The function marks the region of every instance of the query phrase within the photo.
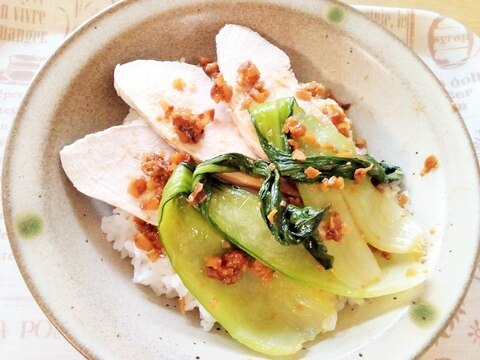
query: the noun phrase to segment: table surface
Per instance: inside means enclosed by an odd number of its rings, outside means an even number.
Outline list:
[[[464,24],[477,34],[480,34],[480,0],[347,0],[343,1],[352,5],[362,5],[385,6],[423,9],[432,11],[452,18]]]

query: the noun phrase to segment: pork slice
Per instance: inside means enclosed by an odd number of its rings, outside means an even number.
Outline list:
[[[61,162],[66,175],[77,189],[84,194],[91,197],[105,202],[128,212],[149,223],[156,225],[158,220],[156,211],[141,210],[138,199],[128,193],[128,187],[132,180],[143,175],[140,166],[143,156],[148,153],[164,151],[171,154],[174,150],[169,146],[147,125],[140,122],[135,122],[131,124],[116,126],[96,133],[90,134],[70,145],[65,146],[60,153]]]
[[[197,161],[203,161],[228,152],[234,152],[253,157],[253,153],[244,142],[237,129],[232,122],[227,106],[223,103],[217,104],[211,99],[210,94],[213,83],[200,67],[180,62],[157,61],[151,60],[138,60],[129,63],[117,66],[114,75],[114,84],[118,94],[128,104],[137,111],[164,140],[173,148],[188,153]],[[172,123],[165,115],[164,104],[170,104],[176,109],[188,109],[194,114],[200,114],[211,109],[215,111],[214,120],[205,127],[203,137],[196,143],[186,143],[181,141]],[[172,84],[179,79],[185,84],[182,90],[177,89]]]

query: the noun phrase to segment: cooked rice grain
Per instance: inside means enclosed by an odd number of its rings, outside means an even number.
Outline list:
[[[200,324],[205,331],[209,331],[213,326],[216,320],[201,305],[186,288],[180,278],[175,272],[170,263],[168,257],[161,257],[156,262],[152,262],[147,256],[145,251],[136,247],[133,239],[137,232],[131,215],[120,209],[114,208],[111,216],[102,217],[101,229],[106,235],[107,240],[112,243],[114,249],[120,253],[122,259],[129,257],[134,268],[133,282],[151,287],[157,295],[165,295],[169,298],[178,297],[182,297],[185,301],[185,310],[189,311],[195,308],[199,309],[201,319]]]

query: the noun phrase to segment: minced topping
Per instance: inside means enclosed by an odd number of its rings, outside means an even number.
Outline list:
[[[297,141],[293,139],[288,139],[288,142],[292,149],[295,150],[300,149],[300,143]]]
[[[146,188],[142,195],[142,200],[140,203],[140,208],[144,210],[157,210],[159,206],[163,189],[172,172],[169,162],[165,159],[166,153],[162,152],[163,153],[151,153],[144,156],[141,163],[140,168],[144,174],[148,177],[148,181],[146,178]]]
[[[134,223],[136,228],[138,232],[134,237],[134,242],[137,247],[138,248],[147,252],[147,256],[149,257],[152,262],[156,261],[159,257],[163,255],[162,244],[159,238],[158,231],[157,227],[142,220],[134,216]]]
[[[398,204],[402,207],[403,207],[407,204],[409,200],[408,196],[403,193],[401,193],[396,196]]]
[[[427,157],[424,162],[424,166],[420,173],[421,176],[423,176],[428,173],[433,169],[437,167],[438,165],[438,159],[433,155],[431,155]]]
[[[360,149],[365,149],[367,145],[366,140],[362,138],[356,138],[354,142],[355,142],[355,146]]]
[[[249,60],[245,63],[241,64],[237,71],[239,75],[237,82],[241,90],[248,92],[250,90],[259,82],[260,78],[260,72],[256,66],[253,62]]]
[[[233,284],[240,279],[244,272],[249,271],[261,278],[262,282],[266,282],[272,280],[274,271],[270,268],[258,260],[254,259],[240,249],[227,250],[226,254],[207,257],[204,260],[206,275],[211,278],[217,279],[228,285]]]
[[[308,179],[313,179],[317,177],[317,176],[321,174],[322,173],[318,170],[310,166],[304,170],[304,172]]]
[[[265,88],[265,83],[262,81],[260,81],[260,73],[257,67],[250,60],[245,63],[241,65],[238,69],[237,89],[242,92],[246,93],[246,96],[242,106],[243,109],[248,109],[254,102],[258,103],[262,103],[266,100],[269,95],[269,90]]]
[[[205,267],[207,276],[211,278],[217,279],[228,285],[228,284],[232,284],[239,280],[243,273],[248,269],[249,265],[248,257],[246,253],[237,249],[226,252],[223,256],[212,256],[204,259]]]
[[[170,162],[165,158],[166,154],[164,151],[160,153],[151,153],[144,155],[141,163],[140,168],[144,174],[150,177],[150,179],[158,183],[165,184],[169,178],[172,172],[170,168]]]
[[[308,101],[314,98],[327,99],[331,99],[338,103],[339,106],[345,111],[346,111],[351,107],[351,103],[343,103],[338,100],[333,94],[331,89],[327,88],[323,85],[315,81],[313,81],[302,85],[299,90],[298,89],[294,96],[301,100]]]
[[[166,152],[162,152],[145,154],[142,159],[140,167],[144,175],[136,178],[131,181],[128,187],[128,193],[141,201],[139,207],[144,210],[157,210],[161,200],[163,189],[171,174],[176,167],[182,162],[191,162],[191,156],[185,153],[180,152],[174,153],[168,159]]]
[[[199,65],[209,77],[213,79],[214,78],[219,74],[219,68],[218,64],[211,59],[207,57],[200,57]]]
[[[304,152],[297,148],[297,149],[294,150],[291,155],[292,159],[295,160],[302,161],[302,162],[306,161],[306,157],[307,158]]]
[[[182,162],[190,162],[192,158],[188,154],[179,152],[173,153],[168,159],[166,151],[155,153],[149,153],[144,155],[140,164],[140,168],[144,175],[133,180],[128,187],[128,192],[133,196],[140,199],[140,208],[144,210],[157,210],[161,201],[163,190],[174,169]],[[148,223],[139,218],[134,217],[133,221],[138,232],[134,237],[134,242],[137,247],[147,252],[147,255],[153,263],[163,254],[162,245],[158,233],[158,227]]]
[[[273,270],[270,268],[266,266],[258,260],[255,259],[251,264],[249,268],[249,271],[260,277],[263,282],[266,282],[272,280],[273,276]]]
[[[142,176],[137,178],[130,182],[129,186],[128,187],[128,193],[135,197],[139,197],[146,191],[147,187],[147,183],[146,179]]]
[[[226,83],[222,74],[220,72],[215,78],[214,85],[212,86],[211,93],[211,98],[217,103],[221,102],[221,101],[225,102],[229,102],[231,99],[233,94],[233,90],[231,86],[230,86]]]
[[[179,91],[183,91],[186,85],[186,83],[180,78],[176,78],[178,79],[173,80],[172,85],[174,89]]]
[[[350,137],[350,125],[346,119],[345,114],[341,108],[332,104],[328,104],[322,109],[322,113],[328,116],[329,119],[339,132],[346,137]]]
[[[331,92],[324,86],[314,81],[308,83],[303,85],[296,93],[296,97],[302,100],[308,101],[314,98],[320,98],[324,99],[331,96]]]
[[[359,168],[355,170],[354,175],[354,183],[357,184],[361,183],[366,177],[369,171],[373,168],[373,164],[366,168]]]
[[[232,247],[232,246],[230,242],[224,239],[223,239],[221,243],[222,248],[227,249],[233,248]]]
[[[253,89],[249,91],[247,96],[242,104],[242,108],[244,109],[248,109],[254,103],[262,103],[266,100],[269,95],[269,90],[266,89],[263,82],[259,82],[261,83],[256,84]]]
[[[178,302],[178,308],[181,314],[184,315],[185,315],[186,309],[186,302],[184,298],[183,297],[179,297]]]
[[[328,217],[321,222],[319,230],[321,238],[325,240],[329,240],[340,241],[344,235],[346,231],[346,225],[341,221],[340,214],[335,211],[329,213]]]
[[[268,219],[270,223],[274,223],[275,217],[278,212],[279,211],[275,208],[267,215],[267,219]]]
[[[344,188],[344,181],[343,177],[339,177],[333,176],[332,177],[323,179],[321,183],[315,185],[317,186],[323,191],[327,191],[331,189],[335,189],[340,190]]]
[[[143,210],[148,210],[152,211],[157,210],[160,204],[161,198],[161,192],[154,192],[156,193],[140,203],[140,208]]]
[[[207,110],[199,114],[193,114],[190,109],[176,109],[172,106],[164,103],[162,106],[165,112],[164,117],[172,123],[174,130],[178,136],[180,141],[184,143],[198,143],[203,136],[205,128],[208,124],[214,120],[215,111],[212,109]]]
[[[170,170],[173,172],[178,165],[183,162],[187,162],[187,163],[192,161],[192,157],[188,154],[183,152],[175,152],[170,156],[169,160],[170,166]]]
[[[296,139],[301,137],[305,135],[306,131],[306,127],[300,122],[299,122],[297,118],[290,116],[291,117],[287,118],[282,128],[282,132],[288,134],[291,139]]]

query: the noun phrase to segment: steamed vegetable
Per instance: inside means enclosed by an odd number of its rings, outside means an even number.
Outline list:
[[[381,275],[381,270],[371,251],[354,222],[340,192],[336,190],[323,191],[317,187],[304,184],[297,183],[302,198],[305,205],[320,208],[329,207],[329,211],[338,213],[342,222],[346,228],[346,232],[339,241],[324,241],[328,253],[335,258],[332,270],[333,275],[347,286],[356,289],[370,284],[379,280]],[[303,148],[308,148],[309,152],[304,151],[310,155],[321,155],[336,160],[333,151],[329,153],[323,152],[320,144],[329,143],[333,149],[340,148],[343,152],[351,156],[354,152],[355,148],[352,143],[337,131],[312,117],[307,115],[298,107],[293,99],[288,98],[269,103],[258,105],[251,110],[252,120],[257,130],[260,141],[270,156],[274,156],[277,151],[284,151],[285,162],[291,162],[290,146],[287,140],[287,136],[281,131],[276,133],[268,131],[268,127],[282,129],[283,125],[288,117],[293,116],[303,124],[307,123],[311,125],[306,129],[318,140],[307,144],[298,139]],[[297,171],[297,178],[307,175],[302,171]],[[289,111],[278,112],[277,108],[281,109],[288,108]],[[347,158],[348,162],[351,162],[352,158]],[[344,170],[340,175],[346,175]],[[333,291],[338,293],[338,289]]]
[[[345,192],[333,189],[323,191],[308,183],[312,179],[305,179],[296,172],[288,172],[291,164],[306,169],[306,163],[291,159],[289,144],[282,130],[283,123],[290,115],[305,121],[310,128],[315,128],[315,119],[306,115],[295,103],[294,99],[282,99],[254,107],[251,114],[265,152],[271,156],[272,163],[251,159],[239,154],[225,154],[198,165],[193,175],[192,190],[202,181],[207,194],[207,201],[199,206],[203,214],[233,242],[249,253],[289,276],[333,292],[349,296],[370,297],[383,295],[394,291],[388,281],[384,281],[383,270],[379,266],[375,257],[364,238],[363,228],[359,227],[354,217],[359,214],[351,211],[351,206],[357,206],[355,201],[347,202]],[[235,190],[235,196],[228,197],[224,192],[222,199],[229,198],[225,203],[218,202],[218,187],[210,175],[220,172],[238,171],[265,178],[258,197],[260,204],[258,212],[253,204],[246,213],[249,194]],[[325,241],[319,237],[317,229],[326,208],[333,213],[338,213],[346,230],[339,241]],[[408,265],[423,267],[419,256],[401,258],[397,264],[392,261],[393,271],[384,269],[405,289],[424,280],[423,271],[417,271],[414,280],[405,276]],[[357,161],[368,163],[368,174],[378,181],[388,182],[400,178],[402,173],[396,168],[366,157]],[[287,204],[279,189],[280,175],[285,175],[295,178],[306,207],[301,208]],[[333,155],[307,156],[307,164],[315,166],[328,174],[355,176],[351,168],[356,158],[346,158],[340,167],[322,168],[324,159],[340,160]],[[299,248],[286,247],[281,245],[295,245],[304,243],[305,249],[322,265],[324,270],[332,269],[331,273],[319,272],[306,258],[307,252]],[[263,223],[257,224],[259,233],[251,234],[257,213],[263,219]],[[380,194],[368,179],[363,180],[364,186]],[[337,143],[347,148],[350,140],[337,138]],[[249,225],[249,231],[241,232],[241,221]],[[376,201],[392,204],[392,200],[385,197]],[[278,244],[270,244],[269,239],[275,239]],[[270,234],[264,234],[265,227],[270,230]],[[235,205],[238,199],[242,201],[240,206]],[[324,134],[316,128],[320,137]],[[338,259],[333,263],[334,255]],[[231,218],[238,220],[232,223]]]
[[[290,147],[287,137],[283,134],[282,127],[286,119],[292,115],[304,117],[308,116],[296,104],[294,98],[284,98],[276,101],[254,106],[250,112],[262,147],[272,163],[261,160],[255,160],[239,154],[230,153],[218,156],[199,165],[194,174],[193,188],[210,174],[229,172],[239,170],[250,175],[261,176],[265,178],[259,192],[259,196],[262,202],[261,213],[270,230],[277,240],[284,245],[295,245],[302,244],[319,263],[326,269],[331,269],[333,262],[333,257],[329,255],[316,230],[322,218],[323,211],[308,207],[300,208],[293,205],[287,205],[280,190],[280,175],[285,176],[295,181],[309,183],[318,182],[333,176],[353,178],[357,169],[368,168],[368,172],[376,182],[387,182],[398,180],[401,174],[396,167],[391,167],[383,163],[379,163],[369,156],[365,159],[353,158],[343,158],[335,156],[310,156],[303,160],[295,160],[290,153]],[[320,172],[315,178],[309,178],[305,172],[308,167],[316,169]]]
[[[331,269],[333,260],[318,237],[316,230],[322,218],[324,211],[312,208],[307,206],[302,208],[286,203],[280,189],[280,174],[276,167],[269,165],[266,161],[249,159],[240,154],[224,154],[198,166],[194,173],[192,191],[201,180],[207,190],[207,197],[211,194],[209,173],[228,172],[239,170],[254,175],[260,175],[265,177],[258,196],[261,201],[261,214],[265,222],[277,241],[283,245],[298,245],[303,244],[309,253],[326,269]]]
[[[367,182],[356,184],[346,180],[345,187],[342,193],[345,201],[352,215],[357,221],[368,243],[381,250],[393,253],[423,253],[423,234],[421,228],[410,213],[405,209],[398,205],[395,192],[388,188],[386,188],[381,192]]]
[[[226,252],[223,235],[210,225],[197,210],[187,204],[183,194],[188,194],[191,184],[191,172],[187,166],[181,164],[175,171],[165,187],[161,207],[159,230],[166,251],[173,266],[185,285],[195,297],[235,339],[254,350],[269,355],[284,355],[293,354],[301,348],[303,342],[313,340],[318,333],[333,329],[336,322],[335,297],[331,294],[326,293],[276,273],[271,280],[265,281],[255,274],[247,270],[236,283],[227,285],[216,279],[210,278],[205,274],[204,258],[214,255],[221,255]]]
[[[283,123],[291,116],[302,122],[305,118],[315,119],[304,112],[296,103],[295,98],[282,98],[272,102],[260,104],[251,107],[249,111],[261,145],[268,157],[278,168],[281,174],[288,177],[294,181],[312,183],[334,176],[353,179],[355,170],[370,167],[367,174],[377,183],[386,183],[400,180],[402,174],[397,167],[390,166],[382,162],[378,162],[372,157],[367,155],[364,159],[357,157],[353,157],[353,152],[349,157],[333,156],[318,154],[308,154],[304,160],[296,160],[292,158],[291,149],[286,136],[282,131]],[[320,125],[315,134],[322,134],[322,130],[326,131],[327,139],[343,136],[338,132],[333,136],[333,130],[317,120],[316,124]],[[307,176],[304,172],[309,166],[321,172],[318,176],[312,179]]]
[[[338,213],[340,218],[346,229],[345,233],[339,241],[330,240],[324,241],[326,247],[329,254],[335,258],[332,271],[336,278],[348,286],[353,288],[357,288],[378,282],[382,275],[382,270],[378,264],[373,254],[356,225],[342,196],[341,190],[331,189],[325,192],[314,187],[316,185],[299,184],[299,190],[305,204],[317,208],[322,208],[328,206],[329,211]]]
[[[422,253],[421,245],[422,241],[421,230],[407,210],[399,206],[393,193],[386,186],[383,194],[377,190],[367,176],[358,185],[349,180],[345,180],[345,190],[330,189],[324,192],[316,186],[298,182],[305,176],[305,172],[299,172],[297,178],[297,185],[305,205],[317,208],[329,207],[329,211],[338,213],[347,230],[340,241],[323,241],[329,254],[336,258],[332,271],[339,280],[352,287],[369,285],[382,278],[382,271],[366,242],[379,249],[397,253],[406,253],[411,252]],[[336,158],[335,154],[341,153],[349,155],[352,163],[358,159],[353,157],[356,149],[351,139],[345,137],[335,130],[307,114],[295,104],[293,99],[280,99],[274,102],[256,105],[250,112],[263,148],[272,160],[282,151],[288,153],[282,155],[282,159],[288,160],[290,149],[284,133],[268,129],[281,129],[287,118],[293,116],[306,127],[306,134],[310,136],[310,140],[306,142],[306,136],[296,139],[307,158],[306,163],[311,159]],[[370,169],[367,174],[371,176],[371,180],[377,182],[388,182],[400,180],[402,173],[400,169],[375,160],[367,155],[365,158],[372,164],[364,167]],[[398,279],[405,279],[404,274],[409,263],[405,261],[401,267],[393,267],[398,270]],[[411,265],[423,268],[420,257],[416,255],[411,260]],[[347,170],[342,177],[349,179],[351,174]],[[392,291],[389,283],[385,281],[384,285]],[[332,174],[341,176],[341,171]],[[290,112],[284,110],[290,107]],[[330,146],[321,146],[326,143]],[[311,165],[316,166],[313,160]],[[404,285],[408,283],[408,278]]]
[[[343,202],[337,197],[336,203],[342,208],[348,208],[350,214],[340,214],[344,216],[350,216],[366,242],[381,250],[396,253],[422,252],[423,242],[423,237],[421,229],[409,212],[397,203],[394,193],[388,189],[383,193],[376,189],[373,183],[386,183],[400,180],[403,174],[398,167],[388,165],[383,162],[379,162],[367,155],[363,158],[353,153],[354,146],[352,140],[338,133],[333,133],[331,128],[326,126],[315,118],[308,115],[296,105],[294,99],[280,99],[274,102],[258,105],[250,111],[261,143],[265,151],[278,166],[281,172],[298,182],[309,182],[304,180],[305,174],[302,170],[309,165],[317,169],[322,173],[318,177],[341,176],[345,179],[345,189],[340,192]],[[304,137],[297,139],[300,146],[306,157],[303,167],[299,166],[291,159],[290,148],[285,146],[287,140],[278,138],[286,138],[285,134],[265,131],[266,127],[281,128],[289,116],[293,116],[306,127],[307,134],[313,134],[314,141],[306,141]],[[319,203],[326,204],[330,202],[320,200],[331,196],[326,192],[301,184],[297,184],[305,204],[317,207]],[[366,178],[357,185],[347,179],[353,179],[355,171],[355,164],[364,162],[363,168],[368,170]],[[332,166],[333,171],[329,172],[326,166],[319,166],[325,159],[329,159],[333,162],[340,162],[339,166]],[[338,158],[334,154],[340,152],[350,154],[351,158]],[[277,108],[282,110],[286,107],[285,103],[291,103],[290,112],[271,110]],[[327,141],[331,146],[320,146]],[[290,175],[289,171],[295,171],[295,175]],[[314,206],[315,199],[320,199]]]
[[[217,182],[210,187],[210,195],[204,203],[200,204],[202,214],[234,244],[256,258],[267,264],[271,267],[291,278],[332,293],[344,296],[357,298],[376,297],[400,291],[415,286],[424,280],[426,275],[419,255],[400,255],[388,261],[383,262],[381,267],[377,264],[377,260],[361,237],[344,238],[341,242],[329,241],[325,242],[329,252],[337,257],[334,262],[332,271],[323,269],[303,247],[284,246],[277,242],[261,217],[261,206],[258,197],[242,189]],[[408,268],[414,268],[415,272],[407,276]]]

